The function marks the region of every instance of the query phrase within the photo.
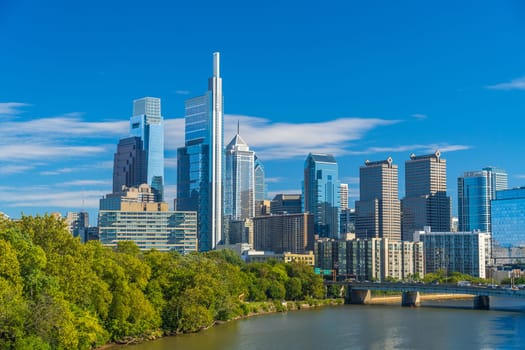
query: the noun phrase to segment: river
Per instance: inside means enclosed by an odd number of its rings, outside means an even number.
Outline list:
[[[491,298],[491,311],[472,310],[472,301],[460,300],[438,302],[434,301],[426,301],[421,308],[407,308],[396,305],[348,305],[257,316],[223,324],[198,333],[164,338],[158,340],[131,346],[121,346],[111,349],[128,350],[162,350],[173,349],[190,350],[221,349],[236,350],[256,350],[263,349],[282,350],[299,349],[303,350],[318,349],[459,349],[525,349],[525,302],[508,299]]]

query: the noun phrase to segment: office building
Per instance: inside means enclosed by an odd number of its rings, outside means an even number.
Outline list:
[[[303,211],[312,213],[314,217],[314,233],[320,237],[339,238],[339,213],[340,207],[339,188],[338,165],[334,157],[329,154],[314,154],[310,153],[305,161],[304,170],[303,193]]]
[[[139,137],[142,141],[142,145],[146,155],[146,180],[154,192],[156,197],[156,201],[163,201],[164,191],[164,125],[163,118],[161,114],[161,102],[159,98],[147,97],[134,100],[133,107],[133,115],[130,120],[130,132],[132,137]],[[135,183],[126,186],[137,186],[137,181]],[[136,177],[142,176],[142,174],[137,174]],[[113,191],[119,191],[118,188]]]
[[[197,214],[193,212],[169,211],[167,203],[156,201],[156,195],[149,185],[144,184],[137,188],[123,188],[122,192],[109,194],[100,200],[100,209],[98,218],[99,238],[103,245],[114,247],[120,241],[134,241],[141,250],[155,249],[161,251],[175,250],[182,254],[197,251]]]
[[[495,199],[491,203],[492,234],[494,243],[501,247],[510,248],[525,247],[525,187],[497,191]],[[516,258],[512,253],[508,258]]]
[[[491,264],[491,237],[489,233],[484,233],[479,231],[459,232],[431,232],[428,227],[426,230],[415,235],[415,239],[422,242],[425,256],[425,273],[431,273],[443,269],[446,273],[457,272],[468,274],[475,277],[486,278],[486,266]]]
[[[405,163],[405,198],[401,201],[402,213],[402,239],[411,242],[415,231],[421,231],[426,226],[432,227],[432,230],[442,232],[451,230],[451,198],[447,196],[446,177],[446,160],[442,158],[438,150],[433,154],[417,156],[413,153]]]
[[[393,162],[390,156],[387,160],[374,162],[366,161],[364,166],[360,167],[360,200],[356,202],[356,225],[355,229],[357,238],[365,239],[370,238],[388,238],[394,240],[401,240],[401,223],[400,202],[398,198],[398,167]]]
[[[487,167],[480,171],[475,171],[465,172],[463,177],[458,177],[458,231],[464,231],[479,230],[483,232],[491,232],[491,206],[490,202],[494,197],[496,191],[507,189],[507,174],[502,170],[491,167]]]
[[[177,154],[177,209],[187,211],[196,211],[198,215],[199,250],[206,251],[213,249],[223,238],[223,198],[222,194],[223,176],[223,111],[222,80],[220,76],[220,56],[217,51],[213,56],[213,75],[209,80],[208,90],[204,95],[186,100],[185,107],[185,147],[179,148]]]
[[[66,223],[68,227],[69,232],[75,237],[79,237],[82,243],[88,241],[88,233],[87,231],[89,227],[89,214],[84,211],[79,212],[68,212],[66,216]]]
[[[355,209],[350,209],[349,208],[341,210],[340,217],[340,226],[341,236],[351,233],[355,233],[356,215]]]
[[[278,253],[289,252],[302,254],[309,250],[313,250],[314,242],[314,219],[312,214],[304,213],[298,214],[289,214],[265,216],[253,218],[253,246],[255,250],[262,251],[271,251]]]
[[[113,192],[120,192],[123,186],[130,187],[135,187],[148,182],[147,175],[147,153],[144,149],[143,142],[140,137],[128,137],[120,140],[117,147],[117,151],[114,155],[113,180]]]
[[[272,200],[270,204],[270,214],[287,214],[302,213],[302,198],[301,194],[276,194]]]
[[[247,144],[238,133],[237,133],[230,143],[226,146],[224,190],[224,212],[225,220],[241,220],[253,217],[255,210],[255,173],[254,160],[255,156],[254,152],[250,150]]]

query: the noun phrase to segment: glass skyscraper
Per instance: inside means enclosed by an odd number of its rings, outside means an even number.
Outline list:
[[[525,187],[499,191],[496,192],[496,198],[491,202],[492,230],[493,239],[497,245],[508,248],[513,247],[525,247]]]
[[[146,154],[146,174],[147,182],[155,193],[157,201],[163,201],[164,189],[164,129],[163,118],[161,114],[161,102],[159,98],[149,97],[145,97],[133,101],[133,115],[130,120],[130,130],[131,136],[139,137],[142,141],[144,150]]]
[[[224,214],[226,219],[233,220],[243,220],[254,216],[255,208],[255,172],[254,161],[255,155],[253,151],[250,151],[249,147],[238,133],[226,147],[226,152],[225,161],[226,165],[224,193]]]
[[[266,199],[266,195],[265,174],[264,167],[260,159],[255,155],[254,167],[255,181],[255,202],[261,202]]]
[[[458,231],[466,231],[479,230],[483,232],[491,232],[491,200],[494,199],[494,194],[499,190],[507,189],[507,176],[504,171],[494,168],[484,168],[482,171],[476,171],[466,172],[463,177],[458,177]]]
[[[314,154],[310,153],[307,158],[304,166],[303,199],[303,208],[305,213],[308,212],[314,215],[314,234],[318,234],[321,237],[326,237],[338,239],[340,235],[339,224],[340,197],[339,190],[338,165],[333,155],[327,154]]]
[[[223,217],[223,198],[222,194],[224,149],[223,148],[223,111],[222,80],[220,76],[220,69],[219,52],[214,53],[213,75],[209,80],[208,90],[204,95],[186,100],[185,107],[185,147],[178,148],[177,185],[177,209],[182,210],[198,211],[198,218],[199,251],[213,250],[222,239]]]
[[[405,198],[401,201],[402,209],[402,239],[408,241],[412,241],[414,232],[423,230],[425,226],[430,226],[433,231],[444,232],[450,231],[451,227],[451,198],[447,196],[446,179],[446,160],[442,158],[440,152],[438,150],[433,154],[417,156],[413,153],[405,163]]]

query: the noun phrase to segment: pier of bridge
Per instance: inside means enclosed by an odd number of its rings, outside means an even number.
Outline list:
[[[420,293],[439,294],[468,294],[473,295],[473,308],[478,309],[486,310],[490,309],[490,296],[518,298],[525,298],[525,291],[507,288],[489,288],[485,286],[469,286],[422,284],[410,283],[386,283],[364,282],[334,281],[325,281],[325,284],[333,284],[340,285],[345,287],[345,303],[350,304],[370,304],[372,297],[371,291],[396,291],[402,294],[401,301],[402,306],[417,307],[421,305],[421,300]]]

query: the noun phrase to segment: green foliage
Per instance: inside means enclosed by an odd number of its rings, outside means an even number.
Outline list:
[[[317,298],[325,297],[322,278],[314,274],[311,267],[299,264],[286,264],[276,261],[246,264],[233,251],[225,250],[191,254],[183,256],[175,252],[163,253],[156,251],[141,252],[134,242],[120,242],[113,250],[103,246],[98,242],[81,243],[68,232],[63,221],[50,216],[24,216],[18,222],[0,219],[0,349],[93,349],[111,341],[133,341],[167,334],[198,331],[211,326],[217,321],[225,321],[263,311],[287,311],[287,306],[281,300],[306,300],[313,305]]]

